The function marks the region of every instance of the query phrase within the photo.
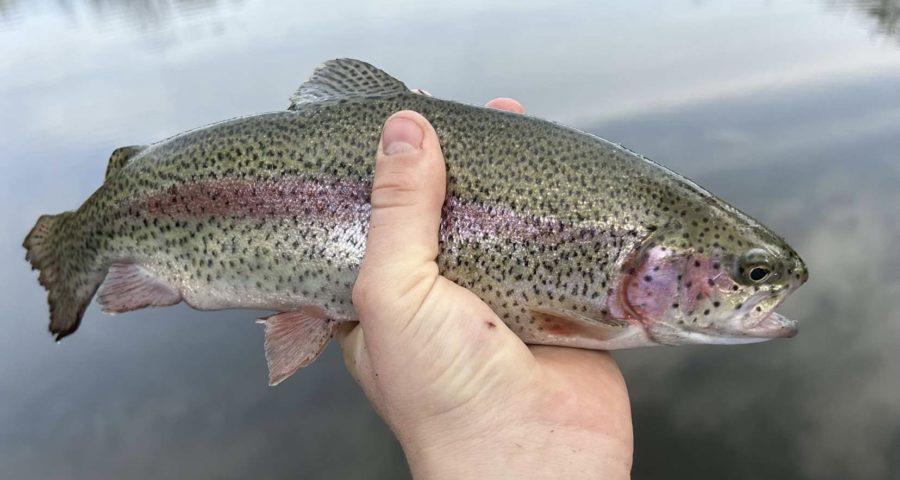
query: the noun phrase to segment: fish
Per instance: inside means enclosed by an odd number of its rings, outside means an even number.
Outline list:
[[[339,58],[322,64],[291,98],[287,110],[244,116],[191,130],[156,143],[123,147],[112,151],[103,183],[77,210],[40,217],[24,242],[27,258],[48,293],[51,332],[57,341],[75,332],[94,295],[105,313],[118,313],[184,303],[198,310],[261,309],[276,312],[262,319],[270,384],[277,384],[317,359],[341,323],[358,321],[350,296],[365,249],[375,155],[384,119],[399,110],[416,110],[431,121],[439,137],[447,168],[447,195],[442,210],[437,263],[442,275],[478,294],[525,343],[605,350],[660,345],[751,343],[796,335],[798,323],[773,311],[809,277],[801,257],[777,234],[688,179],[628,149],[593,135],[531,116],[458,103],[422,94],[367,62]]]

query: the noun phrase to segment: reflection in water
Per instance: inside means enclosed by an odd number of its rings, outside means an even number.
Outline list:
[[[827,0],[827,5],[832,8],[837,9],[844,9],[849,8],[862,13],[874,21],[874,30],[879,34],[892,37],[895,36],[900,40],[900,29],[897,28],[900,23],[900,0]]]
[[[344,371],[336,349],[278,388],[267,388],[261,331],[252,321],[257,311],[198,312],[179,307],[108,317],[92,306],[78,335],[56,346],[46,332],[46,298],[24,260],[20,242],[38,215],[77,205],[99,185],[109,153],[118,146],[152,141],[211,121],[284,106],[284,99],[317,62],[339,55],[367,59],[440,96],[477,102],[499,95],[518,95],[536,114],[556,119],[581,104],[596,105],[579,125],[636,150],[689,176],[784,235],[806,260],[812,279],[786,303],[783,313],[801,320],[801,334],[792,340],[737,347],[654,348],[617,353],[631,390],[636,430],[635,478],[755,478],[884,479],[900,471],[900,367],[900,190],[900,135],[900,69],[896,53],[873,43],[862,26],[821,12],[821,3],[749,2],[738,10],[712,2],[678,4],[561,2],[543,10],[521,1],[486,12],[480,0],[444,2],[440,16],[412,10],[412,3],[390,12],[365,0],[320,0],[314,8],[285,0],[242,4],[241,15],[223,18],[227,33],[191,42],[166,42],[170,24],[193,34],[195,24],[223,16],[234,2],[114,1],[0,2],[0,132],[0,255],[6,268],[0,270],[0,463],[4,478],[403,478],[407,470],[398,446]],[[896,1],[847,3],[878,19],[879,32],[896,34]],[[496,28],[498,18],[521,27],[522,35]],[[96,28],[120,21],[126,28]]]
[[[861,6],[864,11],[877,19],[877,23],[879,30],[886,34],[893,35],[900,33],[897,27],[900,20],[900,0],[880,0],[882,1],[861,2]]]
[[[815,88],[800,87],[741,100],[721,101],[597,126],[592,130],[637,146],[652,158],[662,158],[774,228],[795,243],[810,268],[812,280],[786,305],[785,314],[801,319],[800,335],[792,340],[748,348],[636,351],[617,353],[627,376],[635,406],[638,451],[664,452],[665,462],[635,463],[636,478],[671,478],[674,472],[690,479],[693,465],[702,464],[710,478],[888,478],[900,470],[900,458],[894,453],[900,443],[900,266],[900,253],[895,244],[900,235],[900,174],[894,152],[900,150],[900,93],[895,76]],[[753,475],[733,471],[734,465],[753,463]],[[677,399],[669,403],[656,394],[660,391],[678,391]],[[712,163],[728,166],[711,172]]]
[[[224,0],[90,0],[86,1],[72,0],[56,0],[53,9],[72,19],[77,19],[83,12],[99,21],[99,24],[124,21],[140,29],[152,29],[162,27],[177,18],[188,18],[203,15],[221,6]],[[43,6],[36,2],[23,2],[19,0],[0,0],[0,18],[8,19],[12,25],[18,17],[24,13],[28,13],[28,9],[38,10]],[[229,4],[239,3],[243,0],[228,0]]]
[[[123,19],[142,29],[151,29],[161,27],[178,17],[192,17],[202,15],[208,11],[221,7],[223,3],[238,4],[244,0],[87,0],[58,0],[53,4],[56,10],[70,17],[75,17],[84,9],[92,16],[104,22],[112,20],[117,22]],[[900,0],[825,0],[830,9],[851,9],[862,13],[874,20],[874,28],[877,33],[887,36],[897,36],[900,32],[898,25],[900,21]],[[23,2],[19,0],[0,0],[0,18],[9,21],[17,18],[29,8],[35,8],[35,2]],[[694,7],[702,7],[704,3],[695,3]]]
[[[219,6],[219,0],[91,0],[87,3],[91,13],[102,19],[107,18],[116,18],[124,16],[144,27],[150,27],[162,24],[178,15],[189,16],[202,15],[205,11]]]
[[[20,4],[19,0],[0,0],[0,18],[4,19],[8,19],[13,17],[19,12]]]

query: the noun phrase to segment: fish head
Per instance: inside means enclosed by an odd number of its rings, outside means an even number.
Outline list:
[[[735,344],[760,342],[774,338],[795,336],[798,328],[797,322],[774,312],[775,308],[808,279],[807,268],[798,254],[777,235],[747,216],[727,206],[722,206],[694,219],[678,220],[649,234],[624,267],[618,295],[618,300],[626,314],[643,326],[649,338],[656,343],[668,345],[699,344]]]

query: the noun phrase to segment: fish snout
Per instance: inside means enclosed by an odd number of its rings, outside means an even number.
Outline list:
[[[805,264],[801,259],[797,258],[796,265],[794,270],[794,274],[795,278],[798,282],[798,286],[803,284],[807,282],[809,278],[808,270]]]

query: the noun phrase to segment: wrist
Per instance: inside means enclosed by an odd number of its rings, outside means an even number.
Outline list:
[[[632,450],[631,444],[590,431],[566,428],[550,425],[534,425],[518,424],[512,429],[503,430],[493,429],[452,440],[425,442],[401,441],[414,479],[420,480],[434,480],[468,478],[490,479],[503,478],[513,478],[622,479],[630,477]]]

